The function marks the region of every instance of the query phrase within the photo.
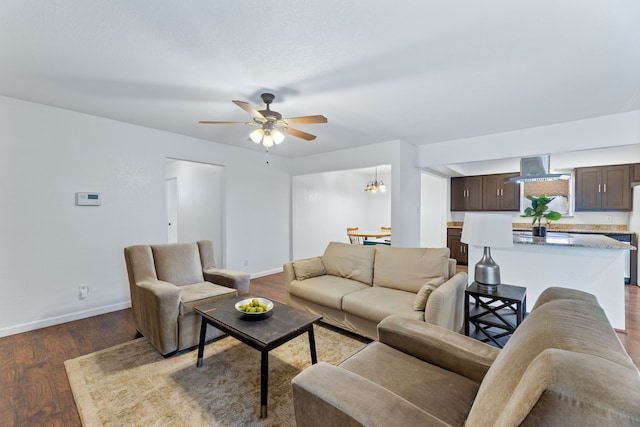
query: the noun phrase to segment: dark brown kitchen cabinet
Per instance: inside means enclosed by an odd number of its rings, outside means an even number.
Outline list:
[[[632,206],[631,173],[631,165],[622,165],[600,166],[596,167],[576,168],[575,173],[575,211],[605,211],[609,210],[622,211],[630,211]]]
[[[631,165],[632,172],[632,176],[631,178],[632,182],[640,182],[640,163],[635,164]]]
[[[470,176],[468,177],[459,177],[451,178],[451,211],[477,211],[482,210],[482,185],[483,183],[482,176]]]
[[[464,265],[468,265],[468,256],[467,252],[468,246],[467,244],[461,242],[461,237],[462,229],[458,228],[447,228],[447,246],[450,250],[450,257],[456,260],[458,264]]]
[[[495,174],[483,176],[483,210],[488,211],[520,211],[520,184],[509,182],[504,181],[511,177],[518,176],[518,173],[509,173],[507,174]]]

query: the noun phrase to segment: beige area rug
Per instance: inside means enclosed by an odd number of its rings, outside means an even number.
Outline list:
[[[260,352],[230,337],[226,337],[206,345],[202,368],[196,368],[197,350],[165,359],[143,338],[64,362],[67,374],[83,425],[90,426],[295,426],[291,385],[292,378],[311,364],[308,338],[305,334],[269,352],[269,380],[268,419],[259,419],[260,383]],[[327,327],[314,325],[318,360],[336,364],[364,347],[365,342]]]

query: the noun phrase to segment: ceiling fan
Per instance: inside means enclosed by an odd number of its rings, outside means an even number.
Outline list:
[[[253,122],[210,121],[198,121],[202,124],[245,124],[250,125],[257,124],[262,127],[250,133],[250,138],[257,144],[262,143],[262,145],[268,148],[275,144],[279,144],[284,138],[283,132],[296,137],[309,141],[314,140],[317,136],[289,127],[291,125],[327,123],[327,118],[322,115],[303,116],[283,119],[281,114],[270,109],[270,104],[274,101],[275,95],[268,93],[264,93],[260,95],[267,108],[263,110],[257,110],[248,103],[243,101],[233,100],[233,102],[252,116]]]

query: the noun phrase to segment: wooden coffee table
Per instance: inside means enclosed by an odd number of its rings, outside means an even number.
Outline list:
[[[207,324],[211,325],[231,336],[261,352],[260,391],[260,418],[267,418],[268,378],[268,355],[269,351],[304,333],[308,333],[312,365],[317,362],[313,324],[323,318],[301,310],[273,301],[274,306],[272,310],[264,315],[254,316],[243,314],[235,309],[235,302],[254,297],[250,295],[243,295],[238,297],[228,298],[208,304],[195,307],[195,311],[201,315],[202,319],[198,349],[197,368],[202,366]]]

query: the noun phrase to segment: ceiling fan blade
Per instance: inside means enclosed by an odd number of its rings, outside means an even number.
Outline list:
[[[245,122],[225,121],[200,121],[197,123],[204,124],[240,124],[249,125],[254,123],[249,122]]]
[[[296,129],[288,128],[282,128],[282,131],[291,135],[304,139],[308,141],[315,140],[316,136]]]
[[[314,115],[312,116],[307,116],[288,118],[283,119],[286,123],[291,124],[311,124],[326,123],[328,122],[327,118],[322,115]]]
[[[262,122],[266,121],[266,118],[257,110],[249,104],[246,102],[235,100],[231,101],[247,112],[255,119],[259,119]]]

